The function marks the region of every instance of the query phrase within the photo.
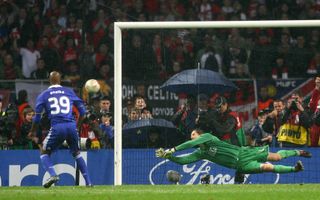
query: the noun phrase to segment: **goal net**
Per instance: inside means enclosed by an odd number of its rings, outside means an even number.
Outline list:
[[[284,21],[251,21],[197,22],[114,22],[114,29],[114,120],[115,134],[114,157],[114,185],[131,184],[159,184],[168,183],[165,173],[169,170],[178,170],[177,166],[164,160],[155,161],[154,149],[160,147],[171,147],[187,139],[189,134],[185,132],[188,128],[192,128],[192,122],[184,122],[184,128],[178,123],[173,123],[178,109],[183,105],[190,106],[192,100],[197,108],[201,108],[201,102],[208,102],[207,108],[213,107],[215,98],[219,95],[225,96],[232,109],[238,112],[245,130],[249,130],[255,122],[258,108],[258,98],[260,90],[259,83],[249,75],[267,73],[265,66],[257,66],[265,60],[270,62],[270,52],[266,49],[264,54],[256,64],[255,68],[250,68],[248,58],[252,50],[255,39],[268,40],[272,34],[279,34],[280,41],[289,29],[298,33],[309,27],[318,27],[320,24],[319,20]],[[217,90],[210,90],[210,85],[204,90],[198,87],[196,91],[180,91],[168,90],[160,87],[174,75],[186,70],[202,70],[204,69],[212,70],[221,75],[236,86],[239,90],[225,90],[224,86]],[[210,165],[207,160],[195,167],[195,165],[183,166],[183,170],[188,178],[184,183],[189,184],[198,183],[200,174],[209,173],[214,166]],[[230,183],[230,178],[216,175],[213,183]],[[282,98],[282,96],[276,96],[275,88],[269,85],[266,88],[269,95],[274,98]],[[139,99],[147,104],[146,109],[136,109],[132,104],[138,104]],[[267,177],[266,182],[275,183],[280,178],[276,175]],[[279,41],[279,51],[286,51],[285,46]],[[221,174],[234,174],[229,170],[223,169]],[[274,79],[285,78],[287,74],[283,73]],[[289,37],[282,40],[288,40],[293,39]],[[206,79],[205,75],[199,79]],[[245,34],[245,39],[241,36]]]

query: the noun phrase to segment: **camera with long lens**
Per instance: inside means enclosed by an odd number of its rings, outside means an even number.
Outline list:
[[[5,115],[1,117],[0,124],[1,134],[2,138],[8,139],[13,138],[14,138],[17,136],[16,129],[16,122],[18,119],[18,111],[17,107],[13,104],[9,104],[6,109],[5,111]]]
[[[6,129],[5,124],[6,126],[5,115],[1,115],[0,113],[0,149],[4,149],[7,143],[7,137],[5,133]]]
[[[9,104],[5,112],[6,122],[10,124],[15,124],[17,119],[18,119],[18,111],[17,107],[13,104]]]
[[[6,113],[5,112],[1,112],[1,109],[0,112],[0,136],[2,134],[5,128],[6,122]]]
[[[88,122],[92,122],[96,120],[97,118],[96,114],[90,112],[86,114],[86,117],[85,117]]]
[[[85,115],[83,120],[82,122],[82,126],[84,125],[86,131],[92,130],[93,131],[96,127],[97,115],[92,111],[94,110],[89,109]],[[81,150],[91,149],[91,143],[92,142],[90,138],[84,137],[85,138],[80,138],[80,146]],[[88,129],[90,130],[87,130]]]
[[[296,98],[292,100],[291,104],[290,109],[295,110],[296,110],[299,108],[297,107],[298,99]]]

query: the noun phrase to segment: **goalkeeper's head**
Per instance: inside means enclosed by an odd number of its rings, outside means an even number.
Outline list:
[[[192,140],[198,138],[202,133],[203,135],[203,130],[198,128],[196,129],[194,129],[191,133],[191,138]]]

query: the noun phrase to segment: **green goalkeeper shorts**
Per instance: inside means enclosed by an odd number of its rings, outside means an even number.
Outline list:
[[[246,173],[250,174],[257,173],[261,173],[261,164],[267,161],[267,159],[269,152],[269,146],[263,146],[261,147],[242,147],[242,148],[239,154],[239,160],[237,166],[237,171],[241,173]]]

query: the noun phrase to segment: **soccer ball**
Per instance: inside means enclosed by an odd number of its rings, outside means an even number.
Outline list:
[[[181,180],[181,176],[179,172],[173,170],[169,170],[168,172],[167,170],[166,176],[169,182],[173,183],[174,184],[179,184],[180,180]]]
[[[100,89],[100,85],[96,79],[90,79],[86,81],[85,86],[86,91],[90,93],[95,93],[99,91]]]

